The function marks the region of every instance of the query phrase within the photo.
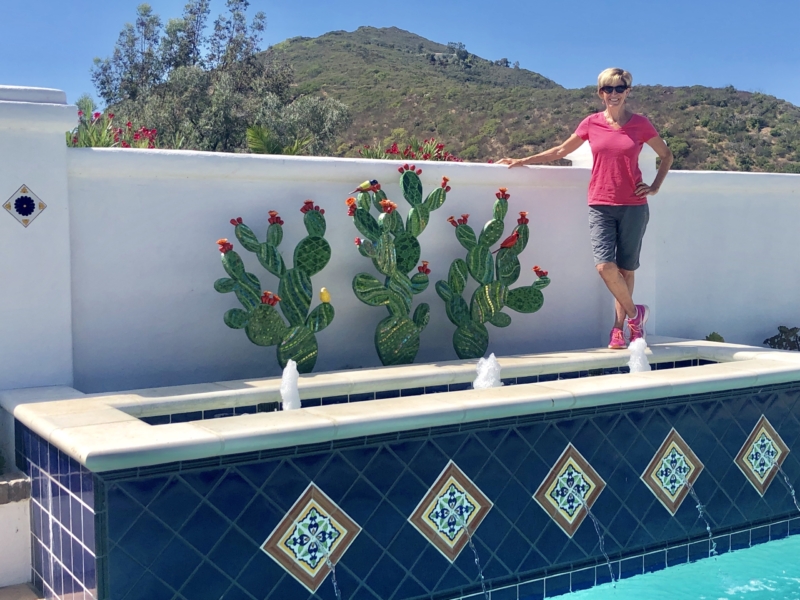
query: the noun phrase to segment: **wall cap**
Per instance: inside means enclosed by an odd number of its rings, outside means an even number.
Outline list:
[[[22,86],[0,85],[0,101],[21,102],[55,104],[66,105],[66,95],[64,91],[52,88],[28,87]]]

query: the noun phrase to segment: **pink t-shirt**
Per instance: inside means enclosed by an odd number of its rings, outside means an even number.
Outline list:
[[[607,122],[604,115],[601,111],[586,117],[577,128],[575,132],[582,140],[589,140],[594,159],[588,194],[589,205],[637,205],[646,204],[646,197],[640,197],[635,194],[636,185],[643,180],[638,164],[638,158],[644,143],[658,135],[657,131],[646,117],[636,114],[632,115],[628,122],[619,129],[613,129]]]

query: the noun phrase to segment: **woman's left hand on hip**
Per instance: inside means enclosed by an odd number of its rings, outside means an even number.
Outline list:
[[[638,196],[645,197],[654,195],[658,193],[658,189],[646,184],[643,182],[639,182],[634,193]]]

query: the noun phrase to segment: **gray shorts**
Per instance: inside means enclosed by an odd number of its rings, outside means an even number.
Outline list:
[[[598,205],[589,207],[589,221],[592,245],[595,265],[610,262],[615,263],[619,268],[630,271],[636,270],[639,266],[639,257],[643,238],[649,219],[649,208],[647,204],[628,206],[608,206]]]

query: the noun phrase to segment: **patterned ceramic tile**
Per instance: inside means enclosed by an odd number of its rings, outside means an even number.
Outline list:
[[[789,450],[783,440],[764,415],[762,415],[735,459],[737,465],[762,497],[765,493],[788,454]]]
[[[685,483],[693,485],[705,467],[678,432],[673,427],[640,477],[662,504],[672,515],[676,513],[684,499],[689,492],[689,488]]]
[[[330,572],[329,562],[334,567],[362,529],[319,488],[311,483],[264,543],[262,549],[311,592],[315,592]]]
[[[476,531],[491,508],[493,504],[469,478],[451,460],[417,506],[409,519],[413,526],[425,537],[451,562],[455,561],[461,551],[469,541],[469,536]]]
[[[569,444],[536,492],[534,498],[568,536],[572,537],[588,514],[587,507],[589,511],[607,484],[573,445]]]
[[[38,198],[27,186],[23,185],[3,204],[3,208],[24,226],[27,228],[34,219],[47,207],[45,203]]]

